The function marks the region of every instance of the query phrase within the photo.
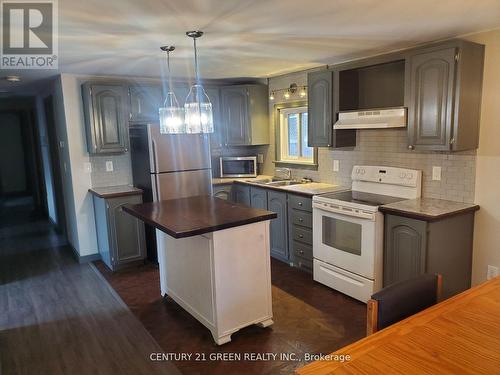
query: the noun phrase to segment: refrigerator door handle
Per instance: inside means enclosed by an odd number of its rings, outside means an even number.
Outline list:
[[[159,175],[157,174],[151,174],[152,185],[153,201],[156,202],[160,201],[161,193],[160,188]]]
[[[157,156],[157,149],[156,140],[155,140],[151,131],[151,126],[149,123],[147,126],[148,136],[150,163],[151,169],[151,173],[158,173]]]

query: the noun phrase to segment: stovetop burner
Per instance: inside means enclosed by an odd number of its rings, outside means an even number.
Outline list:
[[[323,198],[333,199],[337,200],[375,207],[405,200],[405,198],[394,197],[390,196],[374,194],[356,191],[351,190],[340,192],[320,195]]]

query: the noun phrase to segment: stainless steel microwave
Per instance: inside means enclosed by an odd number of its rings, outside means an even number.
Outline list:
[[[220,157],[220,173],[221,177],[257,177],[257,156],[246,156],[244,157]]]

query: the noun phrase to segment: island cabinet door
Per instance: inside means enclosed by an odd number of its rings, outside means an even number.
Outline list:
[[[384,287],[392,284],[396,282],[407,280],[420,275],[426,272],[427,228],[427,222],[393,215],[386,215],[385,224],[384,274]]]
[[[114,269],[118,269],[130,262],[139,261],[145,258],[145,244],[144,223],[123,211],[124,204],[138,204],[143,202],[141,196],[130,196],[114,198],[106,200],[107,205],[110,234],[111,259]]]
[[[268,202],[267,201],[267,190],[265,189],[255,187],[251,187],[250,192],[250,203],[253,208],[267,209]]]
[[[271,256],[284,261],[288,262],[289,258],[288,243],[288,234],[287,211],[287,197],[286,193],[269,190],[267,195],[268,199],[267,204],[268,210],[277,213],[277,218],[271,221],[270,238],[270,248]]]

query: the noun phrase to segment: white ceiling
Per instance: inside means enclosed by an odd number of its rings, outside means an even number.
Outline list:
[[[185,30],[202,29],[206,35],[198,42],[202,77],[209,78],[248,77],[266,77],[413,45],[418,43],[445,38],[500,26],[500,0],[494,0],[238,0],[59,0],[59,38],[60,72],[106,75],[158,76],[163,61],[159,46],[165,44],[177,45],[177,49],[172,55],[173,70],[176,76],[192,76],[192,41],[185,36]],[[29,81],[55,72],[36,71],[26,74],[20,71]],[[2,76],[15,72],[3,70]]]

